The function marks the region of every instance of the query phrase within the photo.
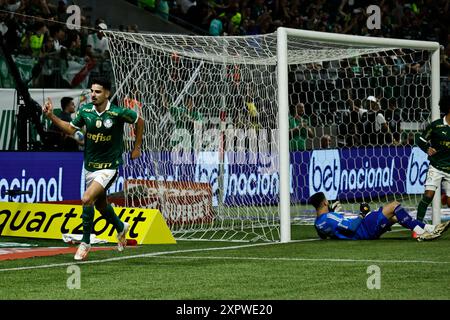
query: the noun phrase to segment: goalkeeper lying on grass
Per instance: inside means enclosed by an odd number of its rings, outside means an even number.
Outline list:
[[[415,219],[396,201],[389,203],[377,210],[371,211],[368,204],[362,204],[360,208],[360,213],[357,218],[347,217],[337,211],[341,211],[339,202],[335,202],[332,206],[321,191],[309,197],[309,203],[315,207],[317,215],[315,222],[315,227],[319,236],[323,239],[331,238],[336,239],[365,240],[369,240],[378,239],[383,233],[388,232],[393,224],[397,223],[410,230],[415,231],[418,235],[417,241],[426,241],[438,238],[450,227],[450,221],[436,225],[429,225]]]

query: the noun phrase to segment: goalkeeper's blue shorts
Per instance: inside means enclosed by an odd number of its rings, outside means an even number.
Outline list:
[[[380,209],[368,213],[362,221],[361,224],[357,230],[357,238],[361,240],[369,240],[378,239],[381,235],[389,230],[393,223],[388,220],[382,213],[382,207],[378,208]]]

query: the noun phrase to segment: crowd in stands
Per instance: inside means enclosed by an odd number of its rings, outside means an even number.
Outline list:
[[[179,0],[170,2],[176,6],[171,10],[171,15],[177,15],[206,31],[214,30],[214,34],[218,29],[216,20],[220,20],[222,27],[220,32],[213,35],[247,35],[267,33],[275,31],[277,27],[282,26],[301,29],[329,32],[389,37],[409,39],[416,39],[437,41],[446,47],[449,43],[448,34],[448,17],[450,4],[448,0],[388,0],[376,1],[381,11],[381,29],[368,30],[366,22],[368,17],[366,9],[375,2],[368,0],[252,0]]]
[[[269,33],[275,31],[277,27],[282,26],[310,30],[352,34],[437,41],[442,45],[441,56],[441,76],[450,77],[450,37],[448,32],[449,0],[383,0],[377,3],[381,10],[381,28],[371,30],[367,28],[366,22],[369,15],[365,10],[374,1],[364,0],[223,0],[127,0],[144,9],[152,11],[164,19],[187,22],[197,32],[216,36],[249,35]],[[59,57],[66,61],[75,60],[81,61],[90,71],[95,64],[97,71],[102,60],[107,58],[107,42],[99,29],[107,28],[108,22],[100,19],[92,23],[82,13],[80,30],[69,30],[65,24],[68,17],[65,9],[74,1],[64,0],[57,1],[45,0],[0,0],[0,31],[6,40],[8,47],[15,54],[29,55],[40,59],[41,67],[45,68],[44,61],[46,57]],[[122,31],[138,32],[138,25],[113,27]],[[7,14],[7,11],[28,16]],[[74,85],[66,82],[66,86]]]
[[[87,86],[88,75],[111,73],[108,43],[102,31],[108,29],[107,21],[98,18],[95,22],[89,20],[81,10],[80,28],[76,28],[70,25],[70,16],[67,12],[67,8],[74,1],[28,0],[0,0],[0,31],[6,46],[12,55],[36,58],[37,62],[33,68],[30,85],[34,87],[73,88]],[[137,25],[119,27],[124,31],[137,32]]]
[[[126,0],[164,19],[192,29],[195,33],[214,36],[243,36],[270,33],[275,31],[279,26],[318,31],[368,36],[379,36],[406,39],[436,41],[441,44],[441,76],[450,81],[450,40],[448,24],[450,0],[382,0],[377,3],[381,10],[381,29],[368,29],[367,22],[369,15],[366,11],[373,1],[365,0],[172,0]],[[88,75],[111,73],[108,43],[102,32],[108,29],[116,29],[126,32],[139,32],[139,25],[113,26],[103,19],[92,21],[82,13],[80,29],[69,29],[66,23],[68,18],[66,10],[73,0],[0,0],[0,31],[8,49],[15,55],[22,55],[35,58],[37,62],[33,69],[32,86],[63,88],[87,87]],[[339,97],[349,111],[341,122],[358,117],[353,132],[348,128],[339,134],[343,145],[358,145],[366,141],[357,141],[358,131],[356,124],[361,122],[361,110],[369,95],[376,97],[387,124],[392,126],[389,131],[389,138],[380,138],[383,142],[387,139],[396,144],[402,143],[398,126],[402,113],[398,105],[399,100],[387,98],[385,92],[363,92],[362,97],[358,89],[364,84],[351,85],[357,90],[352,97]],[[375,73],[378,64],[381,73],[406,70],[418,74],[424,69],[427,56],[407,64],[394,57],[388,61],[364,58],[365,62],[374,60],[372,65],[351,64],[345,68],[341,66],[340,70],[349,70],[356,75],[367,67]],[[313,113],[317,110],[315,88],[311,86],[309,92],[299,88],[298,101],[293,101],[293,107],[298,102],[304,103],[305,115],[309,116],[313,127],[337,123],[335,111],[340,108],[330,108],[315,119]],[[320,70],[331,67],[322,65],[307,65],[304,70],[296,70],[297,74],[306,75],[315,71],[320,75],[308,79],[321,87]],[[321,143],[328,146],[337,144],[337,137],[331,136],[332,144],[328,138]],[[307,129],[306,139],[310,138],[311,134]],[[302,148],[308,148],[302,141]]]
[[[380,29],[367,29],[367,19],[372,12],[367,13],[367,8],[374,2],[369,0],[242,0],[177,0],[169,3],[171,15],[182,19],[200,29],[206,34],[217,36],[228,35],[242,36],[268,33],[273,32],[280,26],[308,30],[368,36],[379,36],[403,39],[434,41],[441,43],[441,76],[450,76],[450,38],[448,26],[450,0],[402,0],[398,1],[390,0],[378,1],[381,19]]]

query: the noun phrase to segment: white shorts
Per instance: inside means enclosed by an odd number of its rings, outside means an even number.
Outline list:
[[[450,191],[450,174],[437,169],[431,165],[429,165],[427,176],[425,183],[425,190],[427,190],[436,191],[438,187],[442,185],[443,190],[448,191]]]
[[[98,183],[102,185],[105,190],[106,191],[112,184],[116,178],[118,174],[118,170],[108,169],[101,169],[103,170],[99,170],[92,172],[85,170],[86,189],[87,189],[92,182],[92,181],[96,181]]]

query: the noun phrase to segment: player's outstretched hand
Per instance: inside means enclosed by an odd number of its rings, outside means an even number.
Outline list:
[[[368,203],[364,202],[360,204],[360,214],[363,218],[364,217],[370,212],[370,207]]]
[[[342,207],[339,201],[338,201],[331,203],[329,206],[330,211],[334,212],[338,212],[342,211]]]
[[[42,109],[43,109],[43,113],[48,117],[49,115],[53,113],[53,106],[51,98],[47,98],[47,100]]]

